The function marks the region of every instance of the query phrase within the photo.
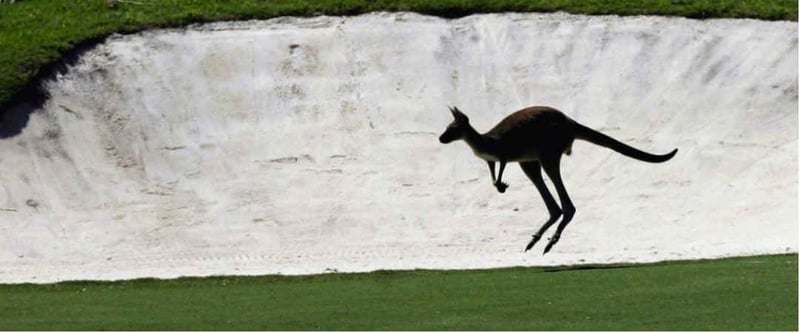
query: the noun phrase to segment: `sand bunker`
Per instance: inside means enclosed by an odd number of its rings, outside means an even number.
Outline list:
[[[406,13],[380,13],[354,17],[283,18],[257,22],[222,23],[114,37],[90,52],[48,88],[53,97],[33,115],[21,135],[1,140],[0,209],[0,282],[43,282],[65,280],[231,274],[294,274],[385,269],[456,268],[652,261],[797,251],[797,123],[797,22],[766,22],[751,20],[697,20],[649,17],[593,17],[558,14],[495,14],[448,20]],[[538,193],[516,165],[509,165],[504,178],[512,185],[504,195],[493,189],[487,167],[464,144],[440,145],[436,137],[452,119],[446,105],[456,105],[469,115],[475,128],[484,131],[512,111],[531,105],[555,106],[578,121],[643,150],[662,154],[678,146],[679,154],[666,164],[646,164],[579,140],[562,164],[565,182],[578,210],[575,218],[552,253],[542,257],[543,243],[525,254],[524,245],[548,216]]]

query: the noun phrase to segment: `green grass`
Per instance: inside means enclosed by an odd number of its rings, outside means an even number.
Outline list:
[[[737,18],[744,17],[771,20],[797,20],[797,0],[636,0],[603,1],[597,0],[503,0],[481,1],[453,0],[290,0],[223,0],[211,1],[189,0],[139,0],[119,3],[115,8],[109,8],[104,0],[24,0],[13,4],[0,4],[0,111],[30,83],[49,73],[45,68],[83,42],[89,40],[99,40],[114,32],[129,33],[150,28],[183,26],[190,23],[222,20],[261,19],[287,15],[306,16],[323,14],[332,15],[351,15],[380,10],[393,11],[412,11],[446,17],[457,17],[475,13],[512,11],[525,12],[545,12],[562,11],[587,14],[652,15],[666,15],[696,18]]]
[[[453,271],[397,271],[366,274],[335,274],[294,277],[281,276],[190,278],[167,280],[150,279],[121,282],[76,282],[46,285],[0,285],[0,330],[791,330],[798,330],[798,256],[793,254],[703,261],[672,262],[630,266],[591,266]]]

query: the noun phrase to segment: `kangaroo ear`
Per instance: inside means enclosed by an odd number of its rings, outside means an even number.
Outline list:
[[[461,122],[469,122],[469,121],[468,117],[464,114],[456,107],[449,107],[449,108],[455,119]]]

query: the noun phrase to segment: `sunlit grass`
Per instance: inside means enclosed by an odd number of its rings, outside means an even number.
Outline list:
[[[673,262],[646,265],[584,266],[553,268],[520,268],[454,271],[399,271],[356,274],[333,274],[294,277],[286,276],[189,278],[171,280],[150,279],[116,282],[78,282],[44,285],[0,285],[0,330],[487,330],[638,330],[798,330],[798,262],[796,254],[701,261]]]

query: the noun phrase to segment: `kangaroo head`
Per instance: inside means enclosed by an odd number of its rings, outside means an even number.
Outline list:
[[[463,139],[467,132],[467,129],[470,128],[469,121],[468,117],[455,107],[449,107],[450,110],[455,120],[451,122],[446,129],[439,138],[439,141],[444,144],[446,144],[456,140]]]

